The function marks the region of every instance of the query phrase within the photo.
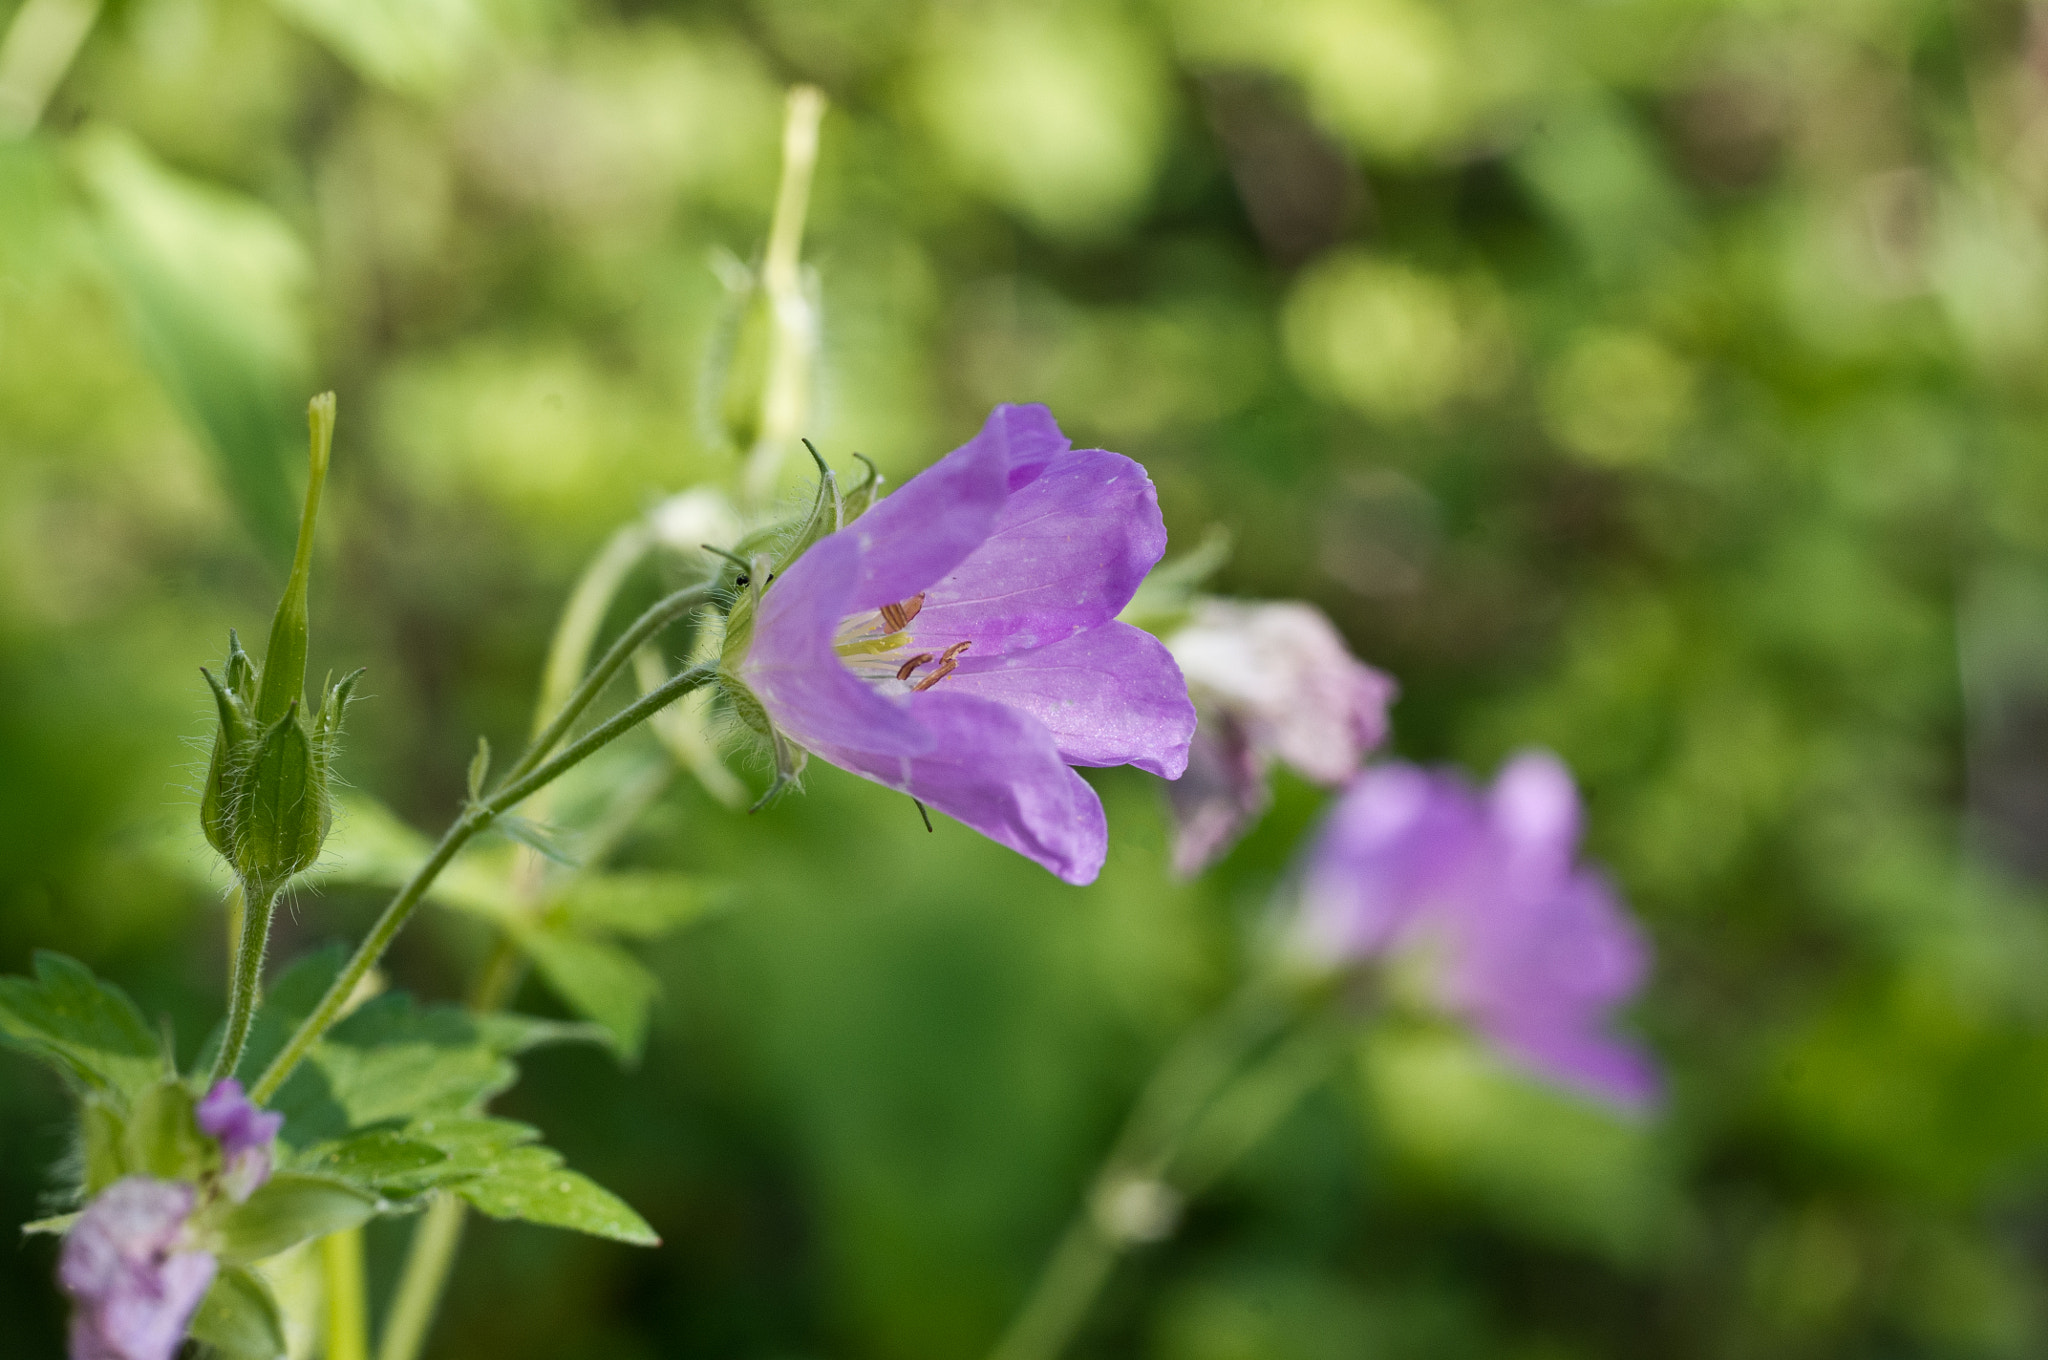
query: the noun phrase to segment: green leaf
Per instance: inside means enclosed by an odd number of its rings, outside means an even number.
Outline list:
[[[474,1015],[473,1019],[483,1040],[497,1052],[510,1055],[520,1054],[535,1048],[563,1043],[592,1043],[611,1048],[615,1042],[612,1032],[598,1024],[545,1019],[508,1012],[494,1012]]]
[[[112,1092],[124,1102],[153,1086],[166,1064],[158,1037],[125,992],[97,978],[79,962],[58,954],[40,950],[34,958],[35,978],[0,977],[0,1038],[50,1063],[88,1089]]]
[[[652,939],[696,920],[724,902],[731,890],[729,883],[682,874],[649,872],[583,876],[572,882],[550,904],[568,923],[586,932],[614,933],[641,939]]]
[[[491,829],[538,853],[551,862],[569,868],[577,867],[578,861],[563,847],[561,833],[557,828],[511,814],[500,814],[491,821]]]
[[[411,1195],[440,1182],[440,1173],[452,1162],[448,1154],[432,1143],[415,1139],[393,1130],[371,1130],[310,1149],[293,1160],[292,1169],[332,1177],[380,1194]]]
[[[393,994],[373,999],[335,1027],[285,1085],[273,1105],[286,1116],[285,1140],[294,1147],[324,1142],[365,1126],[408,1120],[430,1112],[466,1112],[513,1084],[517,1069],[486,1039],[473,1018],[456,1006],[417,1008],[408,996]]]
[[[446,1155],[448,1162],[434,1169],[444,1182],[490,1174],[515,1151],[537,1141],[540,1132],[532,1127],[515,1121],[480,1116],[476,1117],[437,1117],[418,1120],[405,1130],[405,1136],[432,1144]]]
[[[278,1172],[245,1203],[230,1210],[219,1222],[220,1256],[225,1263],[238,1264],[264,1259],[302,1242],[360,1225],[376,1214],[382,1206],[378,1197],[337,1178],[298,1172]]]
[[[233,1268],[223,1268],[190,1323],[190,1337],[218,1350],[225,1360],[275,1360],[286,1353],[287,1342],[281,1313],[267,1286],[251,1271]]]
[[[479,1211],[496,1218],[518,1220],[564,1228],[639,1246],[659,1245],[659,1239],[644,1219],[617,1197],[584,1176],[560,1166],[559,1155],[542,1147],[522,1147],[509,1152],[489,1174],[457,1185],[455,1192]]]
[[[562,926],[516,931],[515,940],[536,964],[544,978],[571,1008],[609,1031],[619,1052],[629,1058],[638,1055],[645,1035],[649,1009],[659,986],[651,972],[619,946],[579,935]]]
[[[359,792],[345,790],[336,794],[333,824],[320,860],[306,872],[301,882],[395,889],[403,885],[431,851],[432,843],[375,800]],[[510,848],[471,849],[458,857],[435,881],[428,895],[434,902],[497,922],[509,915],[513,898],[508,884]]]

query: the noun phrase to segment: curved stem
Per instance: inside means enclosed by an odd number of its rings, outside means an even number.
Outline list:
[[[426,1209],[413,1236],[401,1278],[380,1338],[377,1360],[414,1360],[420,1353],[439,1307],[441,1292],[458,1247],[465,1216],[464,1201],[453,1195],[440,1191]]]
[[[540,765],[619,670],[629,661],[638,647],[662,629],[712,599],[712,587],[707,583],[674,592],[649,607],[612,645],[547,720],[516,763],[500,782],[500,790],[506,789]]]
[[[1091,1182],[1085,1200],[1040,1275],[1026,1303],[991,1354],[991,1360],[1056,1360],[1071,1342],[1123,1251],[1150,1236],[1116,1224],[1108,1210],[1120,1188],[1149,1184],[1170,1195],[1166,1182],[1189,1138],[1238,1084],[1252,1054],[1285,1028],[1294,1015],[1264,976],[1254,976],[1219,1010],[1184,1036],[1163,1058],[1138,1099],[1119,1138]]]
[[[1122,1249],[1102,1231],[1093,1214],[1085,1211],[1075,1217],[1048,1262],[1028,1302],[991,1356],[991,1360],[1055,1360],[1076,1332],[1117,1261]]]
[[[414,875],[402,886],[314,1010],[308,1015],[253,1088],[251,1098],[258,1104],[267,1103],[316,1042],[340,1018],[348,999],[398,934],[440,873],[470,839],[531,794],[676,699],[709,681],[715,670],[710,665],[689,669],[624,709],[530,771],[509,781],[481,803],[470,806],[458,817]]]
[[[276,889],[259,887],[252,895],[245,886],[239,893],[244,904],[232,980],[229,1011],[221,1046],[211,1078],[216,1081],[233,1075],[242,1057],[256,1007],[267,940],[278,894]]]

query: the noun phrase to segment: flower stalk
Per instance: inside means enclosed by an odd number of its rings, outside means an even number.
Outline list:
[[[259,1103],[267,1103],[330,1027],[340,1019],[348,1000],[410,918],[437,877],[469,841],[526,798],[663,707],[711,680],[712,668],[700,667],[685,671],[638,700],[522,776],[510,780],[488,798],[470,805],[452,824],[426,860],[389,903],[370,932],[322,998],[258,1080],[251,1094]]]
[[[791,88],[785,104],[782,171],[759,283],[768,312],[769,328],[757,427],[743,477],[745,503],[760,507],[772,498],[784,460],[809,418],[811,373],[818,349],[818,317],[801,272],[801,245],[818,150],[819,129],[826,103],[824,94],[814,86],[802,85]]]
[[[1325,1064],[1303,1058],[1329,1052],[1320,1003],[1301,1007],[1263,974],[1254,976],[1233,998],[1168,1051],[1148,1081],[1115,1145],[1094,1177],[1082,1207],[1066,1230],[1015,1320],[991,1353],[991,1360],[1055,1360],[1071,1343],[1122,1254],[1172,1233],[1182,1204],[1258,1142],[1324,1074]]]

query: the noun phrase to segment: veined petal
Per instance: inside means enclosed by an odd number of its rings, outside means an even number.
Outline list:
[[[914,797],[1038,863],[1069,883],[1087,885],[1099,875],[1107,850],[1106,818],[1100,801],[1088,783],[1065,764],[1049,730],[1031,715],[995,701],[963,693],[932,691],[917,697],[916,714],[935,740],[925,754],[889,756],[861,750],[829,747],[811,749],[829,762]]]
[[[1030,713],[1051,731],[1062,758],[1070,764],[1093,766],[1131,765],[1169,779],[1178,779],[1186,767],[1197,716],[1179,670],[1162,642],[1138,628],[1112,621],[1047,647],[990,656],[968,653],[943,686],[951,692],[978,695]]]
[[[750,647],[738,670],[778,728],[793,742],[811,751],[840,747],[887,755],[909,755],[929,749],[933,739],[902,700],[884,695],[845,669],[834,649],[835,629],[848,608],[863,555],[857,543],[844,532],[822,539],[779,576],[763,596]]]
[[[918,584],[927,591],[916,631],[919,644],[936,649],[968,639],[981,654],[1047,646],[1114,619],[1164,552],[1166,536],[1154,486],[1139,463],[1104,450],[1077,450],[1050,457],[1036,477],[1013,487],[982,543],[942,577]]]
[[[863,557],[846,605],[848,611],[871,609],[907,598],[937,582],[975,552],[994,529],[1008,497],[1012,467],[1041,464],[1069,447],[1044,406],[997,405],[977,435],[893,492],[840,533],[858,543]]]

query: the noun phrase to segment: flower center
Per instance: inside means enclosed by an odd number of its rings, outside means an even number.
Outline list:
[[[908,626],[922,610],[925,596],[920,593],[905,600],[882,605],[879,609],[846,617],[841,623],[835,638],[834,649],[851,671],[881,689],[916,693],[930,688],[957,669],[957,657],[971,646],[971,640],[957,641],[938,653],[919,650]]]

